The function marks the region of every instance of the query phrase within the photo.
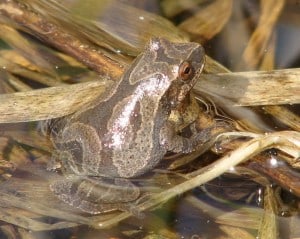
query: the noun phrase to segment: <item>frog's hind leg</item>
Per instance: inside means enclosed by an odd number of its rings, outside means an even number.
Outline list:
[[[131,198],[125,200],[116,189],[120,188],[114,184],[110,185],[100,180],[92,180],[88,177],[81,177],[72,175],[64,179],[55,181],[50,184],[50,188],[57,197],[61,200],[68,204],[85,212],[92,214],[97,214],[111,211],[116,210],[124,210],[128,211],[131,203],[128,201],[135,200],[138,196],[138,194],[130,188],[126,190],[131,190]],[[123,186],[123,194],[124,192],[124,184]]]

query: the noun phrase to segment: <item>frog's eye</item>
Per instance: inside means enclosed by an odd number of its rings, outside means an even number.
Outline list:
[[[189,62],[185,61],[180,65],[178,73],[180,78],[185,81],[189,79],[193,76],[194,71],[193,68]]]

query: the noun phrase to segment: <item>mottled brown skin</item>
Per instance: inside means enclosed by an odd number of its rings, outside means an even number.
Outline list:
[[[106,194],[105,190],[99,189],[98,196],[93,194],[93,184],[97,188],[97,177],[118,178],[131,178],[142,174],[154,168],[163,157],[167,151],[178,152],[190,152],[199,141],[201,137],[185,138],[177,135],[174,124],[168,120],[172,109],[178,109],[200,75],[204,65],[204,50],[198,43],[173,43],[164,39],[153,38],[143,52],[133,63],[123,76],[118,85],[113,91],[97,100],[84,109],[68,117],[52,122],[52,130],[53,141],[57,150],[57,156],[65,175],[67,175],[66,179],[52,184],[51,189],[64,201],[85,211],[92,213],[97,213],[105,210],[96,209],[97,203],[109,203],[103,199],[101,195]],[[119,203],[135,200],[139,195],[134,188],[130,188],[127,196],[112,198],[110,202]],[[87,185],[84,190],[80,183]],[[80,200],[80,196],[84,195],[85,200]],[[119,183],[113,183],[118,188]]]

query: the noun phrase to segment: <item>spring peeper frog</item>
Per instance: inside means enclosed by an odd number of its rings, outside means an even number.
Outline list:
[[[66,176],[64,180],[58,181],[51,185],[52,191],[64,201],[85,211],[92,213],[104,211],[113,203],[124,203],[129,202],[137,198],[139,194],[138,190],[123,179],[136,177],[154,168],[168,151],[177,152],[190,152],[201,139],[200,137],[185,138],[176,133],[173,123],[169,121],[171,111],[179,108],[200,75],[204,66],[205,53],[201,45],[194,43],[174,43],[162,38],[153,38],[143,51],[126,71],[116,87],[110,92],[102,96],[87,107],[74,114],[51,123],[53,141],[57,150],[58,161]],[[113,181],[114,189],[105,190],[101,177],[108,178]],[[112,196],[107,191],[119,193],[118,189],[124,192]],[[101,208],[96,204],[102,204]]]

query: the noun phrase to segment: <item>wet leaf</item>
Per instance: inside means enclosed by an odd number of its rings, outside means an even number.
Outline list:
[[[276,23],[284,5],[285,1],[283,0],[275,1],[277,0],[269,0],[265,1],[261,1],[261,13],[258,24],[250,39],[250,40],[243,54],[243,58],[248,65],[253,68],[258,64],[262,57],[265,52],[268,51],[267,46],[273,32]]]

